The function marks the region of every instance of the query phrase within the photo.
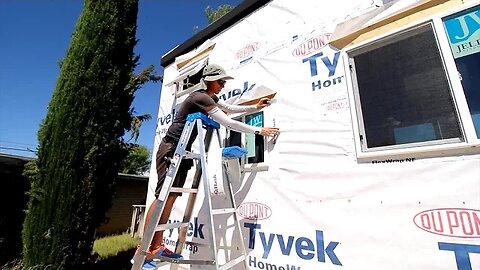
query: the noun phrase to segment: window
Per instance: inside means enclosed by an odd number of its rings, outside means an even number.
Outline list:
[[[384,38],[362,47],[348,52],[350,67],[351,65],[354,92],[359,125],[359,137],[361,148],[363,152],[441,144],[465,141],[452,95],[452,91],[439,48],[432,24],[428,23]]]
[[[477,136],[480,140],[480,92],[478,87],[480,84],[480,8],[479,6],[455,14],[447,17],[443,20],[444,26],[447,33],[449,43],[455,62],[456,66],[461,77],[461,82]]]
[[[254,134],[245,134],[245,143],[242,143],[242,134],[234,131],[230,131],[230,135],[227,141],[226,146],[239,146],[245,148],[247,151],[246,158],[244,164],[248,164],[264,162],[264,155],[265,147],[264,140],[263,136]],[[264,117],[263,112],[259,112],[238,118],[234,120],[241,121],[247,124],[258,127],[263,127]]]

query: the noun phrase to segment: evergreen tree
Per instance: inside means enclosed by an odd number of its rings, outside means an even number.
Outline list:
[[[135,89],[132,89],[130,79],[138,59],[134,54],[138,0],[85,0],[83,10],[78,21],[66,56],[62,63],[59,77],[48,110],[47,115],[39,131],[38,176],[33,178],[27,212],[23,228],[24,265],[27,269],[34,266],[52,269],[82,269],[88,263],[93,245],[95,230],[103,220],[107,209],[110,205],[114,180],[117,175],[120,163],[127,154],[127,149],[122,137],[132,124],[132,113],[131,106]]]

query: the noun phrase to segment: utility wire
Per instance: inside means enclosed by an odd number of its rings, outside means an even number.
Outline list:
[[[35,153],[37,152],[28,148],[23,148],[25,149],[21,148],[9,147],[0,146],[0,149],[12,150],[19,151],[31,152]]]

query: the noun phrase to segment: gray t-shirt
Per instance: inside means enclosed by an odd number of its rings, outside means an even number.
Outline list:
[[[170,139],[172,139],[178,142],[185,125],[187,116],[190,114],[199,112],[203,113],[207,116],[206,108],[213,106],[216,106],[216,104],[220,99],[216,96],[210,97],[205,90],[198,90],[190,94],[181,105],[175,115],[172,125],[168,129],[166,135]],[[197,131],[198,130],[194,129],[190,140],[188,145],[190,145],[195,139],[197,135]]]

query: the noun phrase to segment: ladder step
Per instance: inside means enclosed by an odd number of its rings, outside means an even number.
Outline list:
[[[161,231],[168,230],[176,228],[184,227],[188,227],[189,225],[189,223],[187,222],[184,223],[180,222],[173,222],[171,223],[164,224],[158,225],[155,229],[155,231]]]
[[[181,259],[177,259],[161,256],[158,255],[154,255],[153,258],[154,261],[159,262],[167,262],[177,264],[181,264],[200,265],[215,265],[215,261],[213,260],[199,260]]]
[[[200,154],[186,151],[184,155],[184,158],[187,159],[194,159],[199,160],[200,158]]]
[[[218,268],[219,270],[223,270],[230,269],[235,265],[239,263],[244,261],[246,258],[246,256],[244,255],[239,256],[239,257],[228,262]]]
[[[188,188],[183,188],[171,187],[170,190],[170,192],[183,193],[198,193],[198,189]]]
[[[212,119],[208,118],[205,114],[199,112],[197,113],[189,114],[187,117],[187,121],[192,122],[193,122],[197,119],[199,119],[202,121],[202,125],[207,128],[212,127],[210,128],[219,129],[221,125]]]
[[[212,215],[228,214],[233,213],[237,210],[234,208],[225,208],[223,209],[213,209],[212,211]]]

